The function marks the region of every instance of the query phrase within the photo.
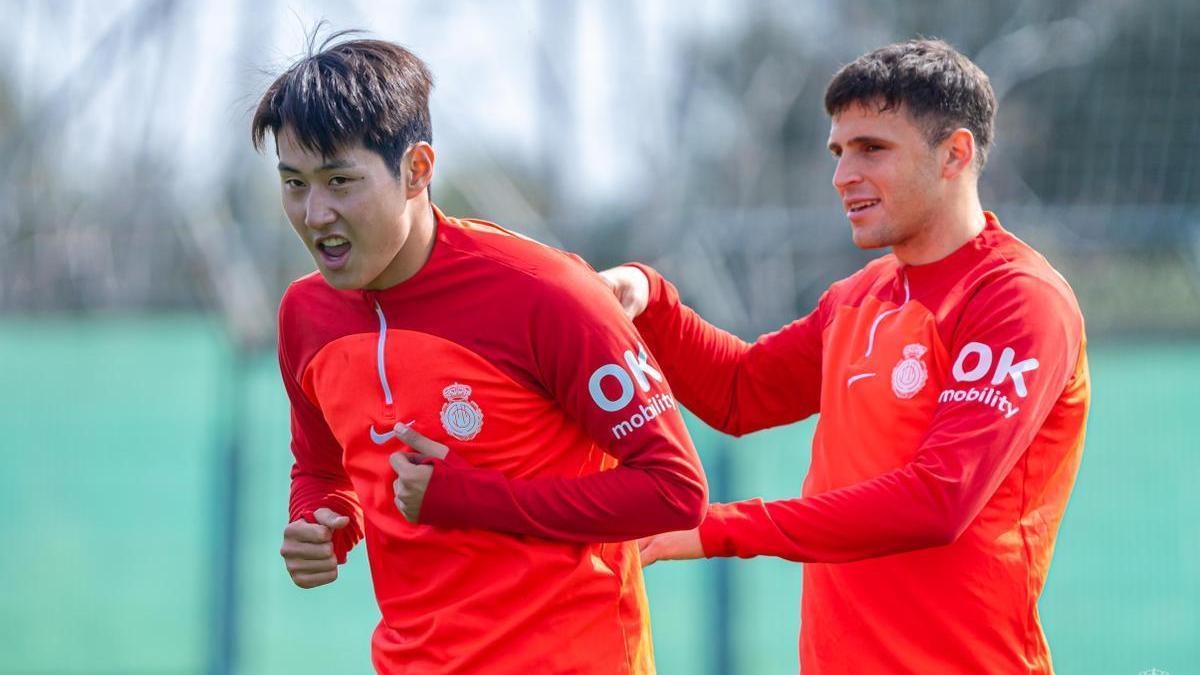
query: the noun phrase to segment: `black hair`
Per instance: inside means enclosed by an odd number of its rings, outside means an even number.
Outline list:
[[[290,127],[302,147],[331,158],[340,147],[360,141],[365,147],[380,155],[393,175],[399,177],[403,155],[416,142],[433,142],[428,101],[433,82],[427,65],[406,48],[389,42],[371,39],[341,40],[360,31],[348,30],[334,33],[317,46],[315,30],[310,38],[307,55],[292,65],[272,83],[260,100],[252,119],[251,140],[256,150],[262,151],[268,131],[277,137],[283,127]]]
[[[927,142],[932,146],[944,140],[956,129],[965,127],[974,135],[976,146],[976,168],[982,172],[993,139],[996,99],[987,75],[965,56],[944,41],[933,39],[916,39],[883,47],[862,56],[839,70],[832,79],[825,92],[825,110],[832,117],[854,105],[878,105],[880,111],[903,109],[923,128]]]

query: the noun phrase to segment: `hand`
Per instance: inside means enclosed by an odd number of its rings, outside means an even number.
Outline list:
[[[419,463],[426,457],[445,459],[449,451],[448,447],[422,435],[406,425],[396,425],[397,437],[415,452],[396,452],[389,457],[389,461],[397,476],[393,484],[395,504],[405,518],[412,523],[417,523],[427,487],[431,479],[433,466]]]
[[[680,560],[695,559],[704,557],[698,527],[693,529],[661,533],[640,539],[638,543],[642,566],[647,567],[660,560]]]
[[[649,299],[649,280],[641,270],[632,266],[624,265],[611,268],[600,272],[601,277],[620,303],[625,314],[631,321],[641,314],[647,307]]]
[[[334,531],[346,527],[350,519],[327,508],[318,508],[313,515],[318,523],[310,523],[302,519],[289,523],[285,529],[280,553],[293,582],[301,588],[309,589],[330,583],[337,578],[337,562],[333,549],[332,540]]]

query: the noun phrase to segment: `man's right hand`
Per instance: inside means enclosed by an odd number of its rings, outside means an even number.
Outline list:
[[[319,508],[313,514],[318,523],[311,523],[301,519],[289,523],[285,529],[280,554],[284,558],[287,569],[294,583],[301,588],[312,588],[330,583],[337,578],[337,561],[334,554],[332,540],[334,531],[346,527],[350,519],[327,508]]]
[[[600,272],[601,277],[620,303],[625,314],[631,321],[641,314],[647,307],[649,299],[649,281],[644,273],[636,267],[625,265],[621,265]]]

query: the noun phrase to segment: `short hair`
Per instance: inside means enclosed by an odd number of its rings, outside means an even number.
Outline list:
[[[971,131],[976,140],[976,169],[982,172],[993,138],[996,98],[988,77],[977,65],[944,41],[933,39],[917,39],[886,46],[864,55],[839,70],[832,79],[825,92],[825,110],[832,117],[854,105],[879,105],[881,111],[903,108],[924,131],[927,142],[932,146],[946,139],[955,129],[964,127]]]
[[[412,144],[433,141],[428,101],[433,82],[427,65],[407,49],[389,42],[370,39],[338,40],[360,31],[340,31],[330,35],[317,47],[314,33],[305,56],[291,66],[271,84],[258,103],[251,125],[251,140],[256,150],[262,151],[268,130],[276,137],[283,127],[291,127],[301,147],[330,158],[341,147],[361,141],[364,146],[380,155],[393,175],[400,177],[402,156]]]

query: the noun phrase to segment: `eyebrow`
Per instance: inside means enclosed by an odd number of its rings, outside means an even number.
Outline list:
[[[353,168],[356,165],[351,160],[338,158],[330,160],[318,167],[316,170],[318,172],[341,169]],[[280,161],[277,167],[279,172],[302,173],[301,171]]]
[[[882,138],[870,136],[857,136],[847,141],[846,146],[875,144],[873,145],[884,145],[889,144],[887,140]],[[841,147],[837,142],[830,141],[827,146],[832,152]]]

